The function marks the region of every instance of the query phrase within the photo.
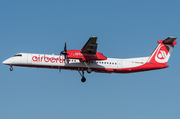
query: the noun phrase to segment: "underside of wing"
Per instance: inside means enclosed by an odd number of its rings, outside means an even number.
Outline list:
[[[97,39],[97,37],[90,37],[86,44],[84,46],[81,50],[82,53],[87,53],[96,54],[97,50],[97,48],[98,44],[96,43]]]

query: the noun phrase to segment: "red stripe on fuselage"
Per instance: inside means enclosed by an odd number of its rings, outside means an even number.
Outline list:
[[[167,65],[160,65],[146,64],[148,63],[145,64],[137,67],[127,68],[120,68],[116,69],[102,68],[92,68],[91,67],[92,71],[98,72],[111,73],[128,73],[139,72],[143,71],[154,70],[159,69],[166,68],[169,66]],[[46,65],[48,66],[44,65],[27,65],[26,65],[17,64],[12,66],[16,66],[29,67],[45,68],[57,69],[61,69],[76,70],[87,70],[87,68],[85,67],[73,67],[69,66],[71,67],[67,66],[52,66]]]

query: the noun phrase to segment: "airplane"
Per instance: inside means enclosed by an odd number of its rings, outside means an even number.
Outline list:
[[[163,40],[159,40],[157,41],[158,45],[151,55],[148,57],[131,58],[125,59],[109,58],[105,57],[102,53],[98,52],[97,51],[98,44],[97,43],[97,37],[93,36],[94,37],[90,37],[86,44],[85,44],[81,50],[67,50],[66,43],[65,41],[64,50],[60,52],[60,55],[56,55],[52,54],[52,55],[43,54],[21,53],[19,53],[3,61],[3,64],[8,65],[10,65],[10,71],[13,71],[13,66],[31,67],[42,68],[59,69],[59,70],[63,69],[70,70],[77,70],[81,76],[81,81],[85,83],[86,79],[84,75],[84,71],[87,71],[87,73],[91,73],[92,71],[96,72],[105,73],[129,73],[145,71],[166,68],[168,67],[167,63],[174,47],[177,44],[176,37],[168,37],[167,39]]]

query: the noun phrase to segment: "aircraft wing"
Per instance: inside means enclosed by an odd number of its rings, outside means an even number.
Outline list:
[[[97,39],[97,37],[90,37],[86,44],[84,46],[81,50],[82,53],[87,53],[96,54],[97,50],[97,48],[98,44],[96,43]]]

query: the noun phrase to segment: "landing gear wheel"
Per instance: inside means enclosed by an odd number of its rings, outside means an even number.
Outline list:
[[[86,80],[86,78],[84,77],[82,77],[81,81],[84,83]]]
[[[14,68],[10,67],[10,71],[13,71],[13,69]]]
[[[92,71],[89,67],[87,70],[87,73],[91,73]]]
[[[81,82],[83,82],[83,84],[86,80],[86,78],[84,76],[84,70],[82,70],[82,75],[78,69],[79,74],[82,76]]]

